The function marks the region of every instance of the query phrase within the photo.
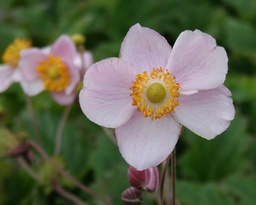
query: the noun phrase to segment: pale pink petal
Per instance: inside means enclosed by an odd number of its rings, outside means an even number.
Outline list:
[[[64,93],[66,92],[51,92],[51,94],[54,100],[59,104],[65,106],[69,105],[73,103],[76,97],[76,93],[74,92],[68,95]]]
[[[84,56],[84,61],[86,69],[88,69],[93,63],[93,57],[91,52],[87,51],[85,52],[83,58]]]
[[[26,80],[30,81],[34,81],[38,79],[39,78],[38,73],[36,69],[39,63],[47,59],[47,55],[43,53],[39,50],[35,48],[31,48],[33,49],[28,49],[21,52],[21,59],[19,63],[19,67],[20,67],[22,75]]]
[[[26,94],[30,96],[34,96],[38,94],[44,90],[44,86],[42,81],[40,80],[31,81],[27,81],[23,79],[21,79],[20,84],[23,90]]]
[[[161,68],[165,69],[171,50],[171,48],[165,38],[155,31],[145,27],[141,27],[140,24],[135,24],[137,25],[132,26],[128,32],[121,46],[120,58],[126,61],[131,64],[138,73],[149,70],[153,68]]]
[[[110,59],[103,60],[95,64],[86,72],[84,80],[84,86],[80,93],[80,105],[85,115],[92,121],[102,126],[111,128],[115,128],[123,124],[128,121],[133,114],[136,108],[132,106],[131,90],[129,88],[132,84],[132,82],[135,78],[135,72],[131,66],[127,63],[117,58],[108,58]]]
[[[179,98],[179,103],[180,105],[175,108],[175,113],[173,113],[174,118],[179,122],[192,131],[202,137],[207,139],[211,139],[215,137],[220,134],[227,129],[231,121],[234,117],[235,112],[232,100],[227,90],[224,86],[220,86],[220,87],[213,89],[199,92],[195,94],[186,96],[181,95]]]
[[[52,54],[56,56],[58,56],[62,58],[70,61],[72,63],[76,56],[76,49],[74,44],[72,40],[67,35],[63,35],[59,37],[52,46],[51,51]]]
[[[47,47],[43,47],[41,50],[42,52],[48,55],[50,54],[51,50],[51,46],[45,46]]]
[[[15,70],[12,76],[12,80],[15,82],[19,82],[21,79],[22,78],[20,69],[19,68],[18,66],[16,69],[15,67]]]
[[[178,92],[182,95],[189,95],[193,94],[198,93],[198,90],[191,90],[185,91],[181,90]]]
[[[122,155],[127,162],[129,164],[133,166],[138,170],[142,170],[150,168],[156,166],[165,160],[174,148],[177,142],[180,133],[181,125],[177,122],[170,116],[164,117],[164,119],[154,120],[152,122],[151,118],[145,118],[141,112],[140,114],[137,110],[134,115],[128,122],[121,126],[116,129],[116,135],[119,148]]]
[[[217,46],[214,38],[209,35],[198,30],[192,31],[186,31],[180,34],[175,43],[173,47],[167,67],[170,71],[171,75],[175,76],[177,81],[181,85],[181,90],[185,91],[194,90],[205,90],[215,88],[219,86],[224,82],[228,68],[227,65],[228,60],[226,52],[224,48]]]
[[[66,64],[69,71],[70,78],[70,82],[68,86],[65,90],[65,94],[68,95],[69,95],[73,92],[80,80],[80,73],[79,68],[75,66],[71,63],[67,61],[68,62],[65,62],[67,60],[65,59],[62,60],[66,63],[65,64]]]
[[[0,65],[0,92],[2,92],[9,88],[10,84],[11,85],[13,81],[12,75],[13,76],[15,69],[7,65]]]
[[[85,66],[86,71],[93,63],[93,57],[91,53],[92,52],[87,51],[83,53],[83,58]],[[82,59],[80,54],[77,54],[76,58],[75,59],[74,63],[78,68],[82,68]]]

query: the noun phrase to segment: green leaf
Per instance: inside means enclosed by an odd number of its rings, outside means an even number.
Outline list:
[[[234,100],[234,102],[241,103],[252,101],[255,101],[256,99],[256,94],[255,96],[256,90],[256,77],[247,75],[243,75],[239,74],[240,75],[229,75],[227,78],[226,84],[228,88],[232,91],[232,96]]]
[[[256,177],[254,176],[237,176],[228,180],[227,185],[228,188],[232,195],[233,194],[236,198],[236,200],[240,203],[238,204],[247,205],[255,205],[256,200],[256,196],[255,192],[256,188]]]
[[[225,26],[225,29],[227,33],[227,39],[226,41],[229,47],[241,52],[242,51],[246,52],[253,51],[255,52],[256,44],[256,32],[255,28],[246,22],[243,22],[236,19],[231,18],[227,18]]]
[[[0,128],[0,158],[7,157],[9,153],[15,149],[17,146],[18,148],[19,143],[17,139],[9,130],[4,128]]]
[[[52,184],[54,179],[58,179],[59,180],[60,178],[58,173],[50,163],[46,161],[44,161],[44,163],[40,168],[38,172],[38,174],[40,178],[40,184],[43,186],[44,192],[47,195],[51,193],[53,189]],[[62,158],[58,156],[56,156],[52,158],[52,159],[59,167],[64,168],[64,162]]]
[[[113,199],[114,204],[121,204],[121,195],[124,190],[129,187],[127,176],[127,171],[128,167],[125,162],[122,158],[120,153],[116,145],[104,134],[99,137],[97,145],[92,155],[89,163],[95,173],[96,182],[91,186],[96,190],[103,195]]]
[[[177,197],[181,204],[186,205],[235,205],[234,200],[222,190],[220,186],[216,184],[212,183],[201,184],[197,183],[181,181],[177,181]]]
[[[242,170],[245,166],[245,162],[246,158],[243,154],[245,153],[248,143],[249,137],[246,132],[246,126],[245,122],[237,112],[236,117],[231,123],[230,127],[224,133],[212,140],[208,141],[188,131],[184,132],[181,138],[187,141],[188,145],[187,149],[178,161],[180,166],[180,171],[183,177],[190,178],[202,181],[216,180],[220,180],[226,177],[231,174],[235,173]]]

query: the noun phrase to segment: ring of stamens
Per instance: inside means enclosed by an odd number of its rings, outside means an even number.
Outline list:
[[[132,104],[133,106],[137,106],[138,111],[143,113],[144,117],[151,117],[152,120],[164,118],[163,117],[174,111],[175,107],[179,105],[178,96],[179,98],[179,91],[180,87],[178,83],[175,81],[175,77],[171,76],[168,70],[164,70],[161,68],[153,68],[149,75],[147,71],[142,72],[144,73],[137,74],[135,79],[132,83],[134,84],[129,88],[133,91],[130,95],[133,101]],[[150,88],[154,87],[152,92]]]
[[[8,46],[5,51],[2,57],[2,59],[4,63],[9,65],[13,68],[16,68],[19,62],[20,58],[20,53],[23,49],[30,48],[32,43],[29,41],[25,39],[20,39],[16,38],[13,43]]]
[[[46,90],[59,92],[62,91],[69,85],[70,81],[70,75],[67,67],[63,62],[61,58],[50,54],[46,60],[39,63],[36,69],[39,75],[39,76],[44,83],[44,86]]]

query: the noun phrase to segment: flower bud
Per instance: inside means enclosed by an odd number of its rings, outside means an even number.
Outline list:
[[[145,170],[139,171],[134,168],[135,167],[130,166],[128,170],[128,178],[131,186],[137,188],[135,189],[144,190],[150,192],[154,192],[157,190],[159,183],[159,173],[157,167],[153,167]]]
[[[29,148],[29,144],[27,142],[27,138],[28,138],[27,134],[21,133],[17,135],[15,135],[8,130],[3,128],[4,129],[0,129],[0,158],[11,157],[17,157],[23,155],[27,152]]]
[[[29,144],[27,143],[23,143],[25,144],[21,144],[16,147],[14,148],[16,149],[11,150],[10,153],[9,153],[11,157],[16,157],[20,156],[24,154],[28,151],[29,147]]]
[[[71,36],[71,38],[76,45],[83,45],[85,43],[86,39],[83,35],[79,34],[75,34]]]
[[[133,187],[131,187],[127,189],[122,193],[122,204],[125,205],[141,205],[143,200],[142,192]]]

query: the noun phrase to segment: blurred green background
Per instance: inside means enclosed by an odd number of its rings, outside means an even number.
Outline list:
[[[225,84],[232,92],[236,111],[236,115],[228,130],[212,141],[204,140],[185,129],[177,145],[177,197],[182,205],[256,205],[256,199],[256,91],[256,0],[250,0],[80,0],[8,0],[0,1],[0,51],[1,55],[15,37],[25,37],[33,40],[33,46],[42,47],[50,44],[62,34],[82,33],[87,37],[86,48],[92,51],[95,61],[114,56],[118,56],[121,43],[126,33],[131,26],[138,22],[143,26],[151,28],[163,35],[172,46],[181,31],[198,29],[211,35],[217,40],[217,44],[226,48],[229,58],[229,70]],[[129,187],[126,175],[128,166],[121,157],[117,148],[107,136],[100,127],[88,121],[81,111],[78,102],[73,107],[65,129],[62,151],[63,163],[66,170],[82,182],[106,197],[112,199],[115,204],[121,204],[120,198],[122,191]],[[32,167],[45,179],[44,183],[38,184],[22,169],[14,159],[5,159],[0,161],[0,205],[67,205],[72,203],[61,197],[51,189],[47,176],[49,170],[42,160],[35,155],[35,161]],[[19,85],[14,84],[5,92],[0,94],[0,128],[9,128],[13,133],[26,132],[33,139],[34,135],[26,108],[23,94]],[[44,146],[50,156],[53,152],[56,127],[64,108],[57,105],[46,92],[32,98]],[[70,183],[63,183],[66,189],[74,193],[90,204],[102,205],[100,201],[82,192]],[[144,204],[156,204],[152,195],[144,193]]]

